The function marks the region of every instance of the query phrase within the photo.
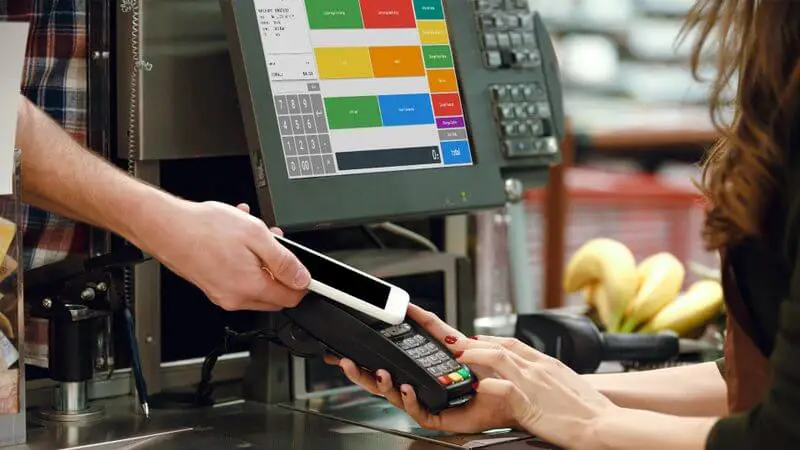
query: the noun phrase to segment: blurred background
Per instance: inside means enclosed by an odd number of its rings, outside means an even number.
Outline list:
[[[535,291],[548,308],[593,309],[585,291],[569,293],[564,290],[565,268],[577,250],[595,238],[610,238],[627,246],[639,262],[654,254],[665,252],[674,256],[685,268],[682,290],[688,290],[696,281],[718,278],[718,255],[705,251],[700,235],[703,218],[703,204],[694,183],[700,179],[700,161],[717,137],[710,115],[708,99],[710,83],[715,74],[715,54],[705,53],[699,81],[694,78],[689,64],[696,33],[688,33],[683,41],[679,40],[684,20],[694,0],[529,0],[532,8],[543,16],[555,41],[562,69],[570,133],[564,148],[564,163],[554,169],[546,189],[525,192],[527,248]],[[478,317],[504,317],[514,312],[508,267],[507,237],[509,218],[506,209],[478,214],[474,223],[477,240],[475,246],[478,277]],[[709,323],[719,323],[723,308],[719,305],[714,315],[690,333],[700,335]]]

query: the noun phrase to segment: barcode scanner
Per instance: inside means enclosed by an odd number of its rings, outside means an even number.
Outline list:
[[[349,359],[364,370],[373,373],[380,369],[388,370],[396,386],[407,384],[413,387],[420,404],[433,414],[468,403],[476,393],[472,385],[478,380],[467,366],[458,362],[446,347],[428,333],[418,324],[409,318],[397,325],[390,325],[328,300],[311,292],[294,308],[284,310],[277,315],[277,340],[294,355],[304,357],[316,357],[329,353],[339,357]]]

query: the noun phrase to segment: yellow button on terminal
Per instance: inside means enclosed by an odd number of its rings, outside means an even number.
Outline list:
[[[458,382],[463,381],[463,378],[456,372],[452,373],[447,376],[454,382]]]

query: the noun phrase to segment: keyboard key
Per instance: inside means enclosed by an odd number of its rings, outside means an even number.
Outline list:
[[[438,350],[437,346],[433,343],[427,343],[427,344],[421,347],[420,348],[420,356],[425,356],[430,355],[438,351]]]
[[[398,344],[403,350],[409,350],[419,346],[426,343],[427,341],[423,336],[419,335],[415,335],[404,339]]]
[[[440,351],[435,354],[432,356],[436,359],[437,363],[442,363],[450,359],[450,356],[445,353],[441,351]]]
[[[430,367],[435,365],[438,364],[438,360],[431,356],[427,356],[429,357],[424,357],[420,359],[419,360],[423,367]]]
[[[447,376],[455,383],[460,382],[464,380],[457,371],[452,373],[451,373]]]
[[[397,344],[400,348],[407,351],[411,349],[416,347],[415,343],[413,338],[406,338],[401,341]]]
[[[402,324],[394,326],[382,330],[382,334],[387,337],[392,337],[401,335],[411,330],[411,327],[407,324]]]
[[[442,364],[435,366],[435,368],[439,374],[445,374],[449,372],[450,372],[450,370],[447,366],[446,364]]]
[[[441,365],[443,368],[443,370],[447,372],[455,370],[459,368],[460,368],[460,364],[454,360],[451,359]]]

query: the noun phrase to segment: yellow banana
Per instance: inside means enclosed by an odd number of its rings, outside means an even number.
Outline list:
[[[594,307],[596,302],[595,298],[596,296],[596,291],[598,287],[595,283],[592,285],[588,286],[583,289],[583,297],[585,302],[587,306]]]
[[[633,332],[637,326],[653,318],[656,314],[677,297],[681,290],[685,275],[685,269],[682,263],[670,253],[662,252],[651,256],[641,262],[637,269],[639,284],[638,291],[626,310],[625,319],[621,328],[620,332]]]
[[[8,252],[10,246],[16,235],[17,227],[15,223],[7,219],[0,217],[0,261],[4,258]]]
[[[723,289],[719,282],[711,280],[705,280],[694,283],[687,292],[665,307],[642,328],[641,332],[659,332],[669,330],[676,332],[680,335],[684,335],[700,327],[712,319],[721,312],[724,306]]]
[[[10,339],[14,339],[14,332],[12,324],[8,317],[2,313],[0,313],[0,330],[4,335]]]
[[[608,299],[609,299],[607,291],[603,285],[597,285],[594,290],[595,310],[600,321],[609,331],[614,325],[612,324],[618,323],[620,318],[618,314],[616,315],[611,304]]]
[[[585,244],[572,256],[565,271],[564,288],[567,293],[573,293],[593,285],[598,285],[593,297],[599,312],[608,331],[614,332],[618,330],[622,317],[627,306],[636,293],[637,281],[635,258],[629,249],[623,244],[617,241],[605,238],[592,239]]]

